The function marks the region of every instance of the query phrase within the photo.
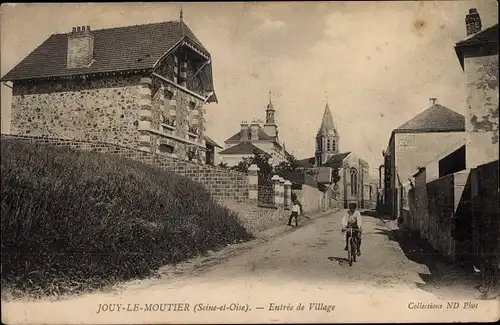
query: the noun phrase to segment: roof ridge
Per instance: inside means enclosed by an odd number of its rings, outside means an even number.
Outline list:
[[[158,25],[162,24],[175,23],[180,23],[180,21],[176,20],[172,20],[170,21],[164,21],[156,22],[141,24],[130,25],[113,27],[107,28],[93,29],[89,30],[92,32],[99,31],[105,31],[112,30],[129,28],[141,26]],[[50,35],[65,35],[73,33],[71,32],[65,32],[63,33],[55,33]]]

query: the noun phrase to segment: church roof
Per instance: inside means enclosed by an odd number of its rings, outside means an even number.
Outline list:
[[[333,155],[321,166],[325,167],[338,168],[342,167],[342,164],[343,160],[352,152],[348,152],[344,153],[341,153]]]
[[[395,133],[407,133],[430,132],[456,132],[465,131],[465,116],[439,104],[435,104],[430,107],[394,130]]]
[[[341,153],[333,155],[321,166],[324,167],[338,168],[342,167],[342,163],[344,160],[351,152],[344,152],[346,153]],[[298,165],[301,167],[306,168],[310,168],[315,166],[315,157],[311,157],[309,158],[301,159],[297,161]]]
[[[297,164],[301,167],[306,168],[314,167],[315,163],[315,157],[311,157],[309,158],[308,158],[297,160]]]
[[[12,81],[16,80],[46,78],[124,71],[150,69],[167,53],[176,47],[182,40],[186,40],[195,45],[200,52],[210,58],[210,54],[189,28],[183,21],[164,22],[96,30],[91,30],[94,40],[94,62],[88,67],[76,69],[67,69],[68,36],[72,33],[53,34],[40,45],[3,77],[1,81]],[[209,90],[213,90],[212,70],[211,63],[205,67],[204,84]]]
[[[253,154],[255,153],[264,154],[265,152],[251,143],[247,141],[238,144],[234,146],[219,152],[219,154]]]
[[[328,135],[330,131],[333,131],[334,135],[338,137],[338,133],[334,124],[330,109],[328,103],[327,103],[325,107],[325,108],[322,120],[321,125],[317,133],[317,136],[326,135]]]

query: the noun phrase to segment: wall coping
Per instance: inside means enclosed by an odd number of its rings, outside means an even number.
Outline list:
[[[101,141],[84,140],[67,138],[57,138],[45,136],[40,136],[26,135],[16,134],[0,133],[0,139],[8,138],[17,139],[49,140],[56,141],[67,142],[71,142],[85,144],[91,144],[107,146],[112,146],[117,148],[124,149],[137,152],[146,155],[150,155],[155,157],[159,157],[167,159],[187,165],[194,167],[202,167],[206,168],[225,172],[231,175],[242,177],[248,177],[248,174],[235,171],[233,171],[216,166],[203,164],[199,164],[194,162],[184,160],[166,155],[155,153],[114,143]]]

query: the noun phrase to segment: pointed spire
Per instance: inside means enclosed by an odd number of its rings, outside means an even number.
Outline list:
[[[332,130],[334,136],[338,136],[338,133],[334,124],[332,115],[327,101],[325,108],[321,124],[319,129],[317,133],[317,136],[321,136],[332,135],[331,132]]]
[[[181,4],[180,15],[180,20],[182,23],[183,19],[183,13],[182,6]]]
[[[272,102],[272,94],[270,90],[269,93],[269,104],[267,106],[267,110],[274,110],[274,108]]]

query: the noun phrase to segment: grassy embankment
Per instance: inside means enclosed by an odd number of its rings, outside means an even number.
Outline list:
[[[100,288],[128,279],[146,277],[162,265],[176,263],[210,250],[215,250],[232,243],[248,240],[252,237],[238,219],[236,214],[216,203],[206,189],[199,184],[181,176],[137,162],[110,155],[26,143],[11,139],[1,141],[1,210],[2,292],[9,292],[9,296],[41,296],[74,293]]]

